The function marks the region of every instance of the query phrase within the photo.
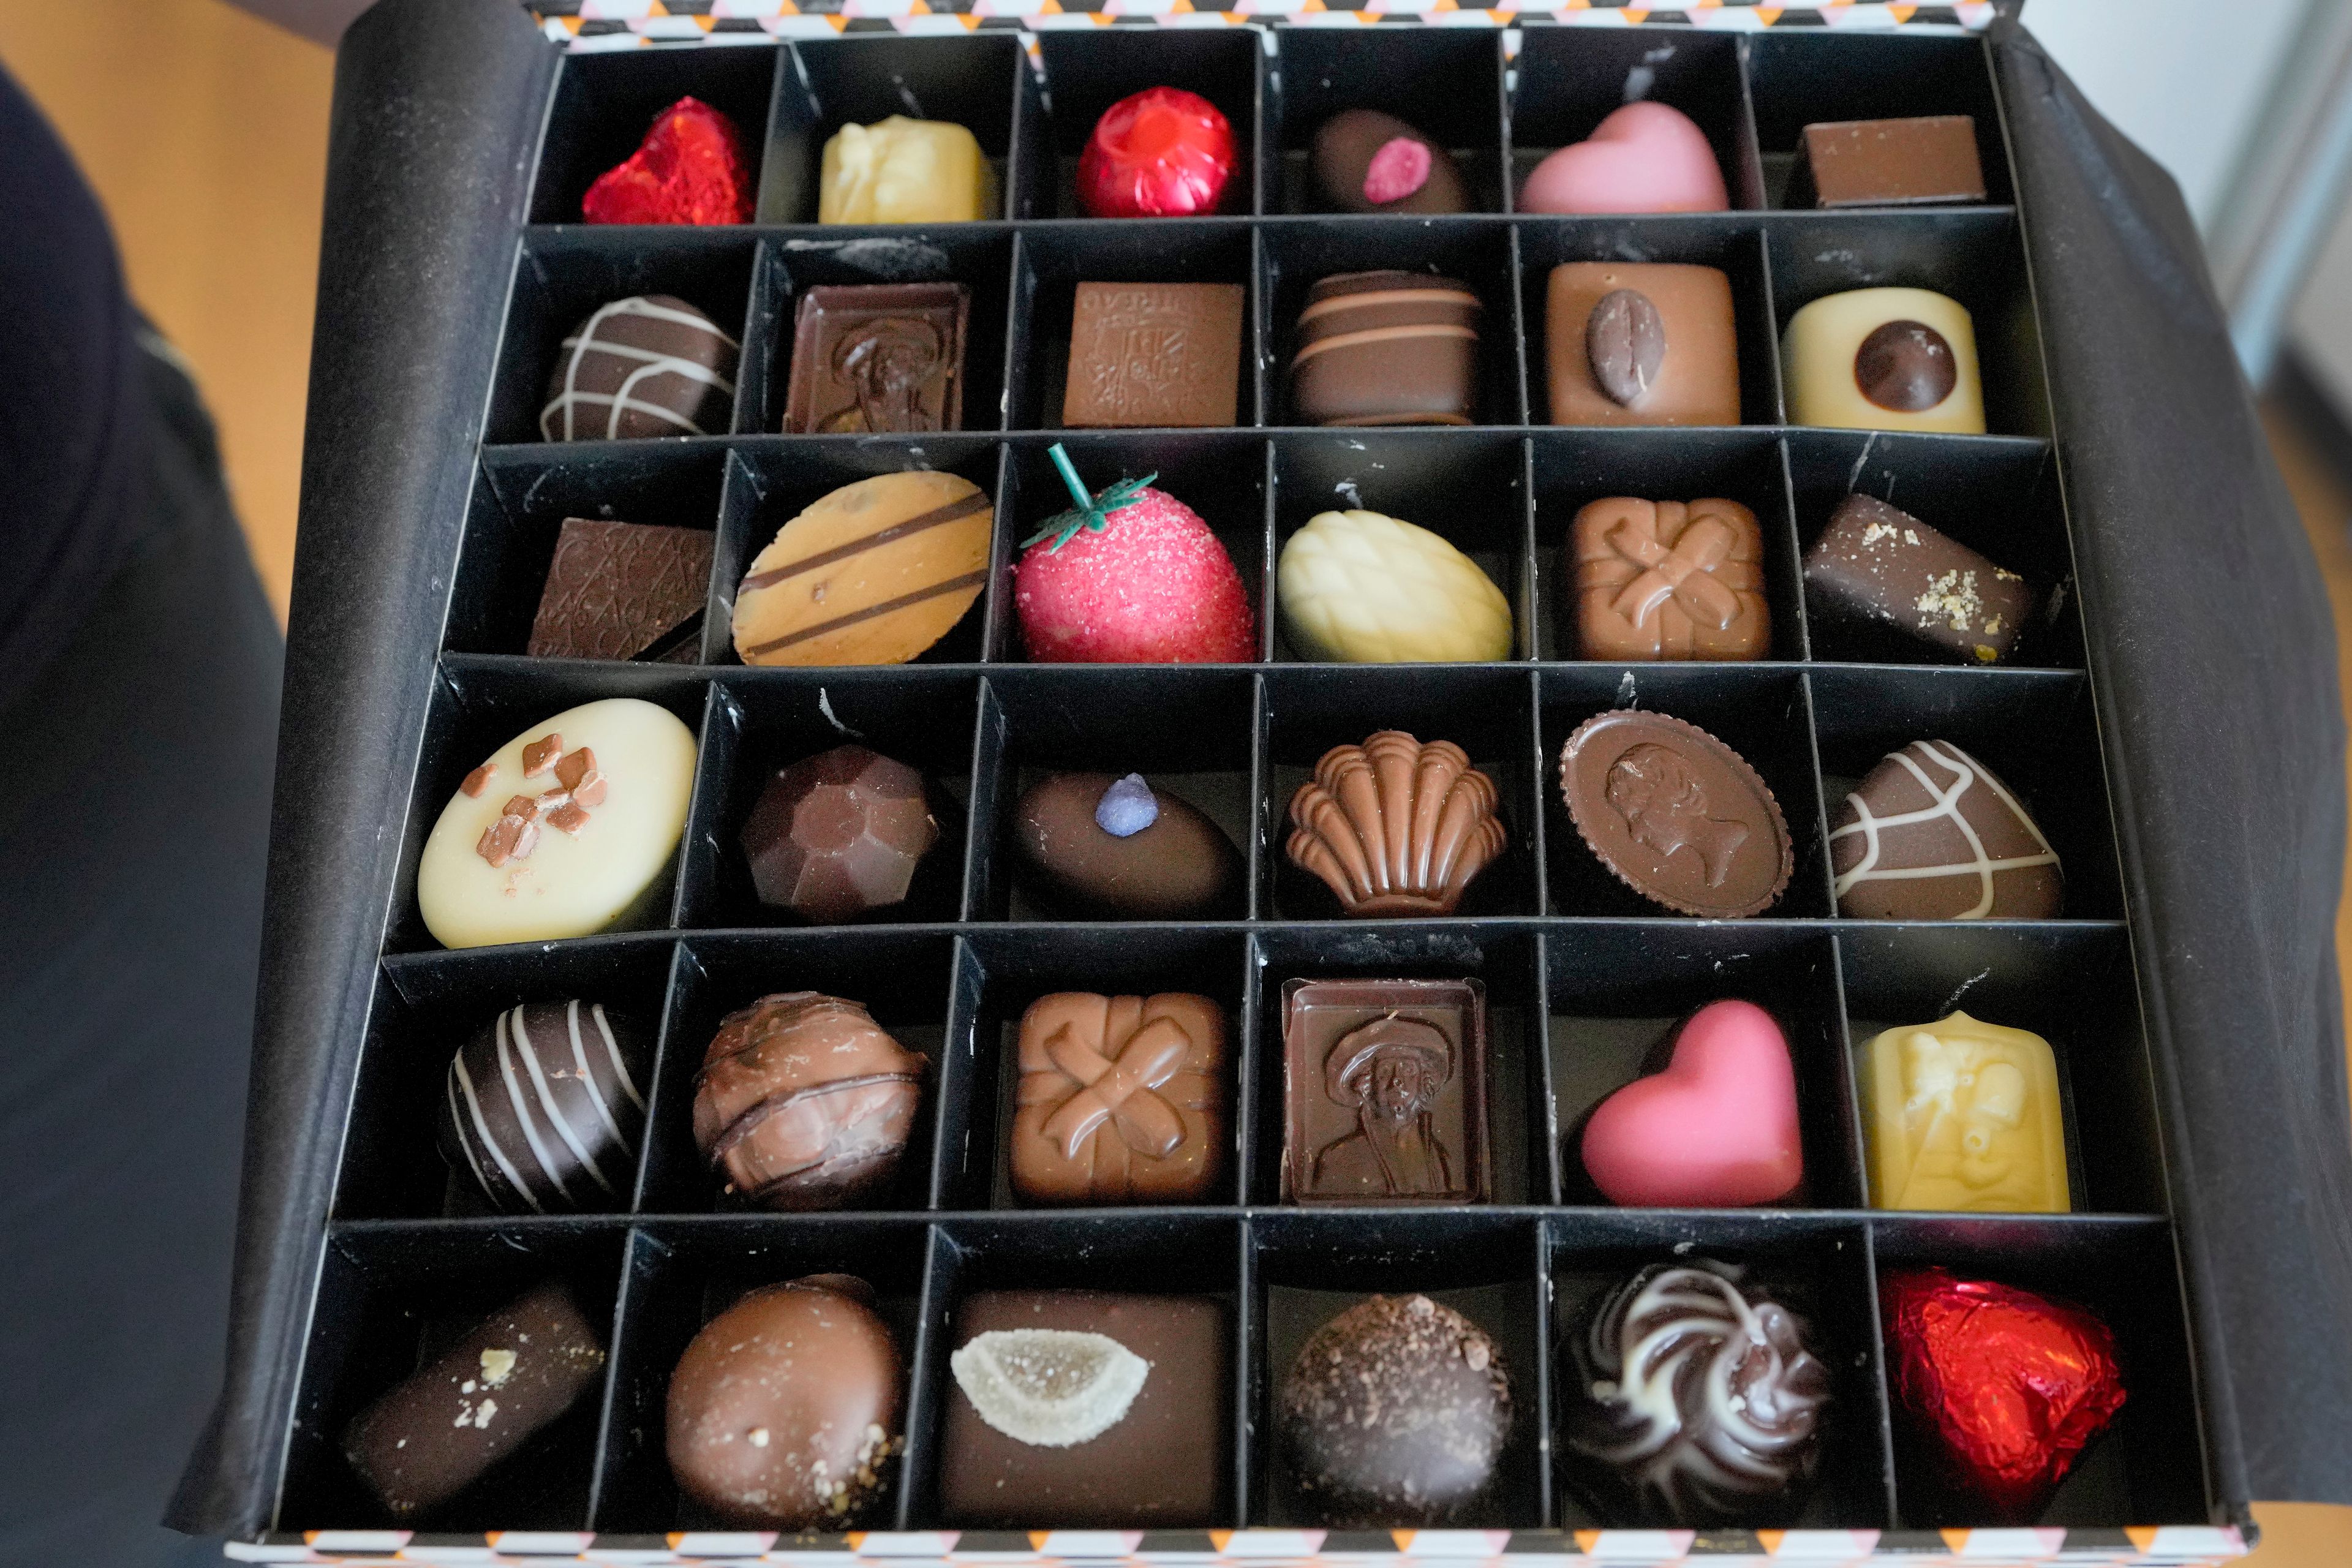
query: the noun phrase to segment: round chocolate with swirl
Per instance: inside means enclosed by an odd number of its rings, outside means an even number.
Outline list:
[[[1697,1258],[1684,1265],[1650,1265],[1602,1299],[1565,1348],[1571,1363],[1565,1447],[1579,1461],[1575,1473],[1605,1510],[1643,1523],[1683,1527],[1723,1523],[1768,1523],[1796,1514],[1816,1468],[1821,1415],[1831,1395],[1829,1372],[1810,1348],[1805,1321],[1743,1280],[1738,1268]]]
[[[627,1207],[645,1117],[642,1077],[650,1054],[648,1030],[597,1003],[575,1000],[520,1005],[501,1013],[475,1034],[449,1062],[439,1115],[438,1142],[445,1161],[502,1212],[612,1211]]]

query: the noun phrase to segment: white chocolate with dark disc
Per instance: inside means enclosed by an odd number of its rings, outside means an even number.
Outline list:
[[[551,716],[514,737],[467,776],[440,816],[425,846],[417,874],[417,900],[433,937],[451,948],[560,939],[638,926],[657,920],[686,820],[698,750],[692,731],[667,710],[639,699],[619,698],[591,702]]]

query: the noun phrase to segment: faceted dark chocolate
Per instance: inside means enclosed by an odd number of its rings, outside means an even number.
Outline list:
[[[769,782],[746,823],[740,838],[760,899],[820,923],[838,923],[906,900],[919,863],[940,837],[919,773],[853,742],[786,767]]]
[[[1433,1526],[1454,1522],[1486,1492],[1513,1424],[1513,1398],[1500,1348],[1476,1323],[1418,1293],[1408,1297],[1372,1296],[1324,1324],[1308,1338],[1283,1379],[1276,1405],[1280,1436],[1302,1503],[1326,1523],[1345,1528]]]
[[[716,537],[711,531],[575,518],[563,521],[526,651],[532,657],[614,659],[665,658],[682,645],[694,656],[706,604]]]
[[[1486,1047],[1483,986],[1476,981],[1293,981],[1284,985],[1285,1106],[1284,1196],[1298,1205],[1488,1202],[1491,1183],[1485,1080]]]
[[[906,284],[812,287],[797,306],[783,431],[787,434],[924,433],[960,430],[970,290],[959,282]]]

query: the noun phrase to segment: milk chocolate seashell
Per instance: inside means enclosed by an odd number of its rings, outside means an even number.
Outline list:
[[[1289,807],[1294,828],[1286,850],[1292,862],[1328,884],[1349,917],[1412,917],[1454,914],[1469,882],[1501,853],[1508,836],[1496,813],[1498,795],[1491,778],[1472,767],[1463,749],[1448,741],[1425,743],[1402,731],[1385,730],[1359,745],[1337,746],[1318,762],[1314,781],[1299,788]]]

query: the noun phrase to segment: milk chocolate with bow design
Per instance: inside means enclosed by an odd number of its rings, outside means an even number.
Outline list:
[[[1023,1016],[1017,1044],[1019,1083],[1009,1163],[1012,1185],[1021,1201],[1039,1205],[1085,1205],[1202,1201],[1223,1173],[1227,1126],[1226,1030],[1223,1014],[1209,998],[1182,993],[1129,997],[1061,992],[1040,998]]]
[[[1748,660],[1764,658],[1770,647],[1771,616],[1763,594],[1762,534],[1756,514],[1739,502],[1713,498],[1686,502],[1614,497],[1592,501],[1579,511],[1570,529],[1576,570],[1573,612],[1579,658],[1610,660]]]

